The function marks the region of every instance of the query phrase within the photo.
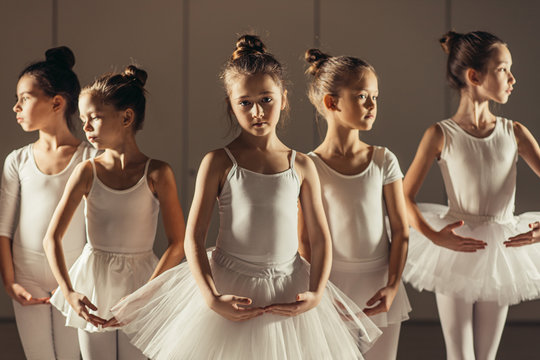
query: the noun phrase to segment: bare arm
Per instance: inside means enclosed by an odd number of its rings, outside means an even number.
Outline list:
[[[444,143],[444,135],[441,129],[438,125],[432,125],[425,133],[420,143],[413,162],[408,170],[403,183],[408,216],[410,225],[427,237],[437,245],[456,251],[473,252],[484,249],[487,243],[475,239],[462,237],[454,233],[454,229],[463,225],[463,221],[459,221],[448,225],[439,231],[434,230],[426,221],[422,215],[414,199],[418,193],[425,178],[434,160],[439,157],[442,151]]]
[[[98,310],[85,296],[76,292],[71,283],[63,252],[62,243],[62,239],[71,220],[77,208],[83,197],[88,194],[93,176],[91,165],[89,160],[78,165],[68,180],[67,184],[61,199],[53,215],[43,242],[43,244],[48,261],[53,274],[58,283],[63,295],[78,315],[96,326],[105,323],[105,320],[89,313],[87,307],[93,310]]]
[[[518,153],[535,173],[536,175],[540,177],[540,148],[536,140],[527,128],[518,122],[514,122],[514,132],[518,146]],[[530,224],[529,223],[530,231],[520,234],[510,238],[503,243],[508,247],[516,247],[533,244],[540,242],[540,221],[535,222]]]
[[[330,273],[332,261],[332,248],[331,237],[324,211],[321,194],[321,187],[315,166],[310,158],[305,155],[298,154],[296,165],[302,177],[302,183],[300,193],[300,200],[310,246],[311,250],[311,262],[309,291],[297,295],[297,302],[289,304],[277,304],[267,307],[271,312],[285,316],[294,316],[311,309],[318,305],[324,292]]]
[[[363,310],[369,316],[382,312],[387,312],[390,308],[399,288],[401,277],[406,261],[408,248],[409,230],[406,207],[403,191],[403,187],[401,179],[383,186],[383,189],[385,202],[390,222],[391,233],[392,239],[390,247],[390,252],[389,267],[387,285],[379,290],[373,297],[368,300],[367,305],[372,306],[379,302],[378,306],[368,309]]]
[[[311,261],[311,248],[307,231],[301,206],[299,206],[298,213],[298,225],[299,247],[299,254],[305,259],[309,262]]]
[[[223,151],[218,150],[206,155],[201,164],[198,172],[194,196],[188,219],[184,246],[187,260],[192,273],[204,299],[209,307],[222,316],[230,320],[237,321],[247,320],[263,313],[264,309],[256,308],[246,308],[242,306],[251,304],[252,300],[246,297],[234,295],[224,295],[219,293],[215,285],[208,259],[205,246],[205,242],[216,198],[219,194],[220,184],[230,162]]]
[[[182,209],[179,202],[175,178],[171,167],[166,163],[159,161],[152,161],[154,169],[151,169],[150,176],[154,191],[159,201],[164,226],[168,242],[168,247],[162,256],[151,277],[150,280],[156,277],[165,271],[180,263],[184,255],[184,247],[185,225]]]

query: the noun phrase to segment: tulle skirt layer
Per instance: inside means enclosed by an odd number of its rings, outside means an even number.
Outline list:
[[[121,329],[131,338],[132,343],[152,359],[356,359],[363,359],[361,353],[368,349],[381,332],[354,303],[333,285],[329,283],[322,300],[316,308],[295,317],[285,317],[267,313],[244,322],[233,322],[222,317],[210,309],[204,301],[186,263],[182,263],[164,273],[119,303],[112,311],[118,320],[125,326]],[[234,257],[217,249],[211,252],[210,262],[216,286],[221,293],[250,297],[253,301],[252,306],[261,307],[276,303],[294,303],[297,294],[308,290],[309,276],[309,265],[298,254],[290,262],[278,264],[254,264]]]
[[[335,285],[349,297],[361,308],[365,308],[368,300],[375,295],[378,290],[386,286],[388,278],[388,260],[386,256],[383,258],[360,262],[347,262],[334,260],[330,280]],[[394,324],[399,323],[408,319],[411,308],[403,283],[400,282],[399,288],[389,311],[377,314],[369,318],[379,327],[386,327],[390,324]]]
[[[89,312],[105,319],[109,319],[113,316],[110,310],[121,298],[133,292],[146,283],[151,276],[157,264],[157,258],[151,251],[142,253],[118,253],[108,252],[96,249],[87,244],[79,258],[75,262],[69,271],[70,278],[75,291],[84,295],[96,306],[98,310]],[[51,304],[60,310],[66,317],[66,325],[82,329],[91,332],[112,331],[117,329],[96,327],[91,324],[76,314],[64,297],[59,287],[51,298]]]
[[[529,231],[528,224],[540,220],[540,212],[525,213],[508,219],[500,219],[476,216],[466,216],[449,212],[448,207],[434,204],[420,204],[420,210],[427,221],[437,231],[449,224],[463,219],[465,224],[454,231],[461,236],[470,237],[487,242],[486,248],[472,253],[459,252],[438,246],[418,232],[413,229],[410,235],[408,259],[403,278],[418,290],[427,290],[464,299],[469,302],[482,301],[496,301],[502,305],[510,305],[540,297],[540,244],[536,244],[507,248],[503,243],[510,237]]]

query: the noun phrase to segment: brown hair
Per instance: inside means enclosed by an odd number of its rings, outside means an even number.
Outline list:
[[[59,95],[65,99],[66,105],[64,115],[69,129],[73,131],[74,128],[72,116],[76,113],[77,109],[78,98],[80,93],[80,84],[77,76],[72,69],[75,64],[75,58],[73,53],[68,47],[63,46],[49,49],[45,53],[46,60],[33,63],[25,68],[19,75],[19,79],[25,75],[31,76],[36,80],[39,87],[47,96],[52,97]]]
[[[305,54],[305,59],[310,65],[306,72],[311,78],[308,87],[308,96],[311,102],[316,108],[320,114],[324,116],[323,108],[323,97],[327,94],[337,96],[341,88],[348,86],[354,74],[360,74],[365,71],[370,71],[376,74],[375,69],[368,63],[358,58],[347,56],[342,56],[334,57],[324,53],[317,49],[308,49]]]
[[[220,77],[223,81],[227,95],[226,99],[227,105],[227,110],[231,127],[234,125],[232,110],[230,100],[230,88],[233,81],[239,76],[251,76],[259,74],[265,74],[270,76],[283,91],[284,89],[284,71],[282,66],[278,60],[271,54],[267,52],[265,46],[258,36],[245,34],[237,40],[234,52],[226,63]],[[288,104],[285,105],[287,110]]]
[[[470,68],[483,73],[496,45],[506,45],[503,41],[495,35],[482,31],[476,31],[463,34],[457,33],[453,31],[449,31],[439,40],[444,52],[448,54],[447,67],[447,79],[452,87],[459,90],[466,87],[465,75],[465,71]]]
[[[132,65],[128,65],[122,73],[114,73],[102,75],[91,84],[83,88],[81,94],[88,94],[99,99],[105,103],[113,105],[118,110],[132,109],[135,113],[135,117],[132,130],[137,131],[141,129],[144,121],[146,102],[146,91],[144,88],[147,78],[147,72]]]

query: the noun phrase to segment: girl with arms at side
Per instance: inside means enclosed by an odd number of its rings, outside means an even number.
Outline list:
[[[460,92],[460,102],[456,113],[449,119],[438,122],[426,131],[413,161],[405,177],[404,186],[411,224],[416,230],[411,233],[409,257],[403,277],[419,290],[435,291],[448,359],[494,359],[503,330],[509,305],[540,296],[540,247],[529,234],[533,241],[522,241],[514,237],[529,230],[527,226],[540,218],[540,213],[513,214],[516,183],[516,164],[519,154],[535,173],[540,177],[540,148],[531,133],[522,124],[494,115],[489,108],[490,101],[502,104],[507,102],[516,81],[511,71],[512,57],[507,45],[496,36],[482,31],[460,34],[450,31],[440,41],[448,56],[447,77],[451,85]],[[448,199],[448,206],[415,203],[415,197],[434,159],[440,166]]]
[[[140,151],[135,139],[135,134],[143,125],[146,103],[144,86],[147,76],[146,72],[134,66],[128,66],[123,73],[103,75],[92,84],[84,88],[79,99],[79,109],[84,131],[88,139],[97,149],[104,150],[103,154],[78,166],[69,180],[64,193],[51,221],[43,243],[50,265],[60,287],[51,299],[51,303],[66,315],[66,325],[78,328],[79,340],[83,359],[143,359],[143,355],[131,345],[126,337],[113,328],[102,328],[107,319],[111,318],[110,308],[121,299],[164,271],[178,264],[183,257],[184,221],[177,194],[176,184],[172,170],[168,164],[158,160],[152,160]],[[82,254],[68,272],[63,251],[63,238],[74,211],[84,197],[88,241]],[[159,263],[152,250],[160,208],[169,244]]]
[[[402,176],[397,159],[386,147],[368,145],[359,139],[359,132],[371,130],[377,114],[378,80],[374,68],[361,59],[345,56],[333,57],[315,49],[306,51],[306,59],[310,66],[307,71],[310,76],[308,95],[312,103],[327,122],[328,128],[324,141],[312,152],[308,154],[314,161],[320,178],[324,206],[333,242],[333,260],[330,280],[355,301],[365,312],[383,332],[381,337],[365,355],[366,359],[396,359],[401,322],[407,319],[410,306],[401,279],[401,274],[406,260],[408,236],[408,224],[401,180]],[[309,258],[309,241],[307,232],[301,231],[302,256]],[[385,220],[386,212],[389,216],[392,242],[389,244]]]
[[[76,112],[80,86],[76,74],[71,70],[76,61],[72,52],[67,46],[47,50],[45,60],[30,65],[21,72],[17,86],[16,103],[13,108],[18,122],[24,131],[39,131],[39,137],[37,141],[10,153],[5,161],[0,192],[0,268],[6,292],[12,297],[17,326],[25,354],[28,359],[80,359],[76,330],[64,327],[65,317],[47,303],[52,291],[58,285],[48,266],[42,245],[42,241],[55,208],[59,201],[69,177],[78,163],[94,156],[97,152],[88,143],[80,141],[72,132],[72,118]],[[72,224],[66,229],[65,261],[70,266],[80,254],[86,241],[82,206],[74,208]]]
[[[238,41],[234,53],[225,66],[223,76],[229,107],[237,121],[241,133],[227,147],[207,153],[200,166],[186,233],[186,256],[189,262],[172,269],[128,297],[112,310],[136,346],[152,359],[353,359],[362,358],[359,346],[364,350],[380,332],[364,314],[336,288],[327,282],[331,261],[331,243],[320,196],[320,187],[314,165],[308,157],[286,147],[276,135],[276,127],[287,104],[281,65],[266,49],[258,37],[245,34]],[[297,225],[298,200],[303,208],[308,231],[312,239],[312,269],[298,256]],[[205,240],[216,198],[219,206],[220,227],[216,248],[208,256],[205,246]],[[336,306],[338,302],[342,304],[339,313]]]

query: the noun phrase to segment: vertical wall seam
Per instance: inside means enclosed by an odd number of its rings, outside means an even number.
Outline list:
[[[445,28],[443,34],[452,29],[452,0],[445,0],[445,13],[444,20]],[[445,88],[444,87],[445,104],[444,102],[445,110],[444,108],[445,113],[443,117],[449,117],[451,114],[451,90],[447,84],[444,84]]]
[[[58,0],[52,0],[52,14],[51,35],[51,46],[54,47],[58,46]]]
[[[185,209],[189,208],[187,203],[188,199],[187,195],[189,187],[188,188],[189,180],[189,101],[188,97],[189,93],[189,23],[189,0],[182,0],[182,35],[181,56],[182,62],[181,75],[181,97],[180,101],[181,107],[181,120],[182,124],[181,145],[181,188],[180,195],[182,207]]]
[[[313,3],[313,48],[320,48],[321,26],[321,7],[320,0],[314,0]],[[316,121],[317,117],[317,111],[313,109],[313,118],[312,127],[313,131],[312,138],[313,144],[312,149],[316,148],[320,141],[319,126],[318,122]]]

